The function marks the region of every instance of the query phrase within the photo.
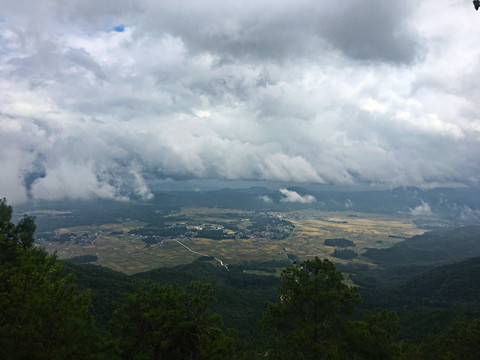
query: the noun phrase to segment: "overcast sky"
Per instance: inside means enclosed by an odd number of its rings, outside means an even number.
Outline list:
[[[109,198],[151,198],[149,183],[154,179],[192,179],[199,178],[271,180],[293,183],[307,182],[348,185],[362,183],[392,187],[411,185],[427,187],[456,183],[480,186],[480,15],[469,0],[360,0],[338,1],[206,0],[174,1],[152,0],[0,0],[0,196],[14,203],[32,199],[85,198],[97,196]]]

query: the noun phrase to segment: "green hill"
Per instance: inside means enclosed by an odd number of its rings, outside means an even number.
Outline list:
[[[465,261],[436,267],[423,274],[416,276],[399,287],[398,294],[402,294],[403,297],[422,299],[423,303],[439,306],[470,308],[480,310],[480,283],[479,279],[480,269],[480,257],[476,257]]]
[[[267,301],[276,301],[277,293],[276,289],[280,283],[280,278],[273,276],[262,276],[243,273],[244,268],[249,266],[248,264],[235,266],[228,271],[224,268],[202,261],[196,261],[190,264],[169,268],[161,268],[150,271],[129,276],[102,267],[90,265],[79,265],[68,263],[68,270],[74,274],[77,285],[83,288],[91,289],[92,299],[92,311],[97,321],[97,326],[103,330],[109,330],[109,322],[114,312],[121,304],[126,294],[134,291],[134,281],[149,280],[162,285],[175,282],[182,286],[186,286],[193,281],[200,281],[211,284],[216,292],[216,301],[213,305],[213,311],[221,315],[225,328],[235,328],[241,339],[254,339],[258,334],[257,322],[261,317]],[[267,262],[254,264],[254,267],[258,269],[264,268],[267,273],[271,267],[285,267],[290,262]]]
[[[388,267],[401,266],[424,265],[438,265],[467,259],[476,256],[480,256],[480,226],[465,226],[467,227],[445,230],[439,230],[428,232],[422,235],[415,236],[397,244],[390,248],[386,249],[369,249],[362,255],[377,263]]]

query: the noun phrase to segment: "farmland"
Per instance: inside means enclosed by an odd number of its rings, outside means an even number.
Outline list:
[[[324,245],[325,239],[341,238],[350,240],[354,245],[350,250],[359,255],[350,261],[369,264],[368,260],[360,255],[368,248],[386,248],[404,239],[425,232],[416,227],[408,216],[393,216],[345,212],[322,212],[313,210],[262,213],[238,210],[203,208],[183,208],[178,212],[162,219],[161,227],[139,221],[126,221],[97,225],[65,227],[57,229],[53,232],[39,235],[36,241],[50,252],[56,252],[60,259],[73,259],[88,255],[93,263],[129,274],[146,271],[160,267],[168,267],[192,262],[202,254],[219,259],[228,264],[234,264],[249,261],[260,261],[281,260],[287,258],[305,260],[318,256],[337,262],[347,261],[332,256],[336,247]],[[222,234],[216,238],[201,237],[200,234]]]

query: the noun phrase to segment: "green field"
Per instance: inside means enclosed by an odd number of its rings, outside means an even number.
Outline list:
[[[360,255],[369,247],[383,248],[389,247],[405,238],[425,232],[414,225],[411,218],[359,213],[323,212],[309,210],[302,212],[269,214],[279,216],[289,220],[295,225],[292,235],[282,240],[274,240],[262,237],[243,239],[237,238],[217,240],[183,237],[165,240],[161,245],[148,245],[140,239],[133,236],[127,232],[147,225],[141,222],[128,222],[95,226],[84,226],[56,229],[60,233],[91,234],[93,241],[88,244],[49,242],[42,244],[49,252],[56,252],[59,258],[66,259],[84,255],[97,255],[96,264],[129,274],[146,271],[156,268],[173,266],[192,262],[202,254],[215,257],[229,264],[240,263],[246,261],[265,261],[285,259],[287,255],[305,260],[315,257],[328,258],[335,262],[347,262],[330,256],[336,247],[323,245],[326,238],[345,238],[354,242],[356,246],[351,248],[361,256],[350,261],[365,263],[370,263]],[[229,218],[229,214],[234,214],[237,220],[241,219],[238,227],[249,225],[251,212],[226,209],[208,209],[186,208],[175,214],[176,219],[181,216],[185,224],[197,224],[220,225],[235,221]],[[111,233],[122,232],[114,235]]]

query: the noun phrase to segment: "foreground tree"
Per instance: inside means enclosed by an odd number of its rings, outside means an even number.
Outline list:
[[[145,282],[140,284],[135,293],[128,295],[124,305],[116,312],[114,322],[121,336],[122,357],[126,359],[224,359],[231,355],[233,351],[235,340],[233,336],[222,331],[222,323],[219,315],[211,314],[208,307],[210,302],[214,300],[213,291],[210,285],[198,282],[194,282],[186,289],[174,284],[168,284],[161,286],[152,282]]]
[[[442,331],[438,330],[429,334],[419,346],[410,346],[408,351],[402,359],[417,360],[473,360],[480,359],[480,317],[469,322],[464,318],[458,318],[450,324],[447,328]]]
[[[71,276],[66,276],[62,264],[56,260],[55,256],[47,254],[44,250],[33,247],[34,218],[25,216],[17,225],[11,224],[12,209],[3,198],[0,202],[0,248],[1,252],[0,275],[0,359],[56,359],[77,358],[88,359],[100,356],[100,339],[94,326],[93,317],[89,314],[90,302],[89,294],[78,292]]]
[[[356,306],[361,300],[358,290],[354,287],[346,285],[343,281],[343,277],[329,260],[321,260],[317,258],[311,261],[306,261],[286,269],[282,273],[282,284],[280,290],[280,301],[276,303],[269,303],[261,323],[269,337],[268,342],[270,346],[266,353],[271,359],[362,359],[389,358],[389,352],[393,349],[387,344],[391,344],[391,332],[395,330],[396,317],[390,313],[385,313],[376,315],[368,314],[364,320],[350,321],[346,316],[353,313]],[[364,344],[372,344],[381,340],[385,345],[375,344],[381,352],[371,351]]]
[[[0,266],[7,262],[16,260],[19,250],[33,247],[34,235],[36,227],[34,218],[30,216],[24,216],[16,225],[11,222],[12,218],[13,210],[11,206],[7,205],[6,198],[0,199]]]
[[[393,341],[393,335],[398,332],[399,328],[397,314],[392,311],[382,310],[377,313],[366,312],[360,320],[349,321],[349,332],[346,338],[347,347],[347,351],[353,359],[383,360],[392,359],[397,359],[397,356],[400,351],[400,346]]]

